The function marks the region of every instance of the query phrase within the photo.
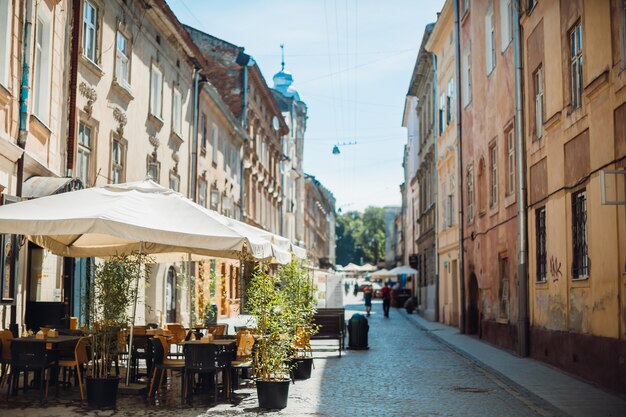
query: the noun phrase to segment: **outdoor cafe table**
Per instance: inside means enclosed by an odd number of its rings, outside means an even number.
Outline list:
[[[72,355],[75,346],[81,338],[81,336],[72,336],[61,335],[54,337],[46,337],[42,339],[37,339],[36,336],[31,336],[12,339],[11,343],[14,344],[31,343],[42,344],[46,344],[46,350],[49,350],[53,352],[53,358],[57,365],[53,380],[56,382],[57,377],[56,372],[58,369],[58,354],[61,348],[68,349],[66,348],[71,348]],[[57,383],[57,389],[56,393],[58,397],[59,387]],[[36,384],[42,382],[38,381]]]
[[[215,339],[210,342],[204,342],[200,340],[191,340],[182,342],[183,348],[186,354],[187,354],[188,349],[198,348],[202,346],[211,345],[223,346],[223,350],[216,354],[226,353],[230,359],[226,362],[223,377],[225,378],[227,399],[230,400],[231,388],[231,361],[235,359],[237,349],[236,340],[230,339]],[[213,362],[217,362],[217,358],[213,358]],[[202,385],[206,387],[206,383]]]

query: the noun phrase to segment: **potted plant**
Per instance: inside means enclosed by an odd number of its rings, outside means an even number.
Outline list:
[[[127,326],[130,318],[128,313],[135,299],[136,283],[143,271],[147,278],[148,272],[146,268],[142,268],[142,264],[146,257],[138,255],[130,256],[115,256],[95,265],[92,281],[89,292],[86,296],[85,305],[91,337],[91,358],[92,366],[86,377],[88,406],[99,408],[108,408],[115,407],[120,376],[111,375],[111,366],[117,355],[117,340],[119,331]]]
[[[269,265],[260,262],[255,268],[246,291],[247,299],[247,307],[252,320],[256,326],[256,335],[257,339],[253,356],[253,365],[256,375],[256,383],[259,405],[263,409],[280,409],[285,408],[287,404],[290,380],[289,376],[290,334],[292,321],[289,316],[291,310],[287,308],[284,295],[280,288],[278,278],[269,274]]]
[[[283,293],[290,311],[288,316],[291,320],[290,333],[292,348],[292,356],[291,361],[292,375],[294,379],[310,379],[313,363],[312,352],[310,346],[310,337],[317,332],[317,326],[312,322],[316,311],[317,301],[315,297],[315,288],[310,275],[300,260],[293,259],[290,263],[279,268],[278,275]]]

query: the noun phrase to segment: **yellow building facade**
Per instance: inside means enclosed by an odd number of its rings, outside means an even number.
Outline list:
[[[615,390],[626,392],[626,239],[626,206],[608,203],[624,199],[624,175],[612,175],[609,171],[626,168],[626,2],[619,0],[575,0],[556,2],[540,1],[521,15],[525,98],[525,142],[527,157],[530,315],[532,356]],[[603,187],[602,175],[608,179]]]
[[[454,13],[452,0],[446,0],[426,47],[428,51],[434,54],[436,60],[437,110],[437,134],[436,160],[438,196],[437,239],[439,282],[439,292],[438,315],[439,321],[449,325],[458,326],[460,309],[459,286],[459,269],[458,252],[459,248],[458,197],[458,168],[456,111],[455,92],[456,88],[455,69]]]

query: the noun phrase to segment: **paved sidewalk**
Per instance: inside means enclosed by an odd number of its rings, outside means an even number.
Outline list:
[[[457,328],[438,323],[431,322],[415,314],[409,315],[402,309],[398,309],[405,318],[461,355],[471,360],[479,366],[491,372],[496,374],[517,389],[522,389],[555,407],[562,412],[573,417],[626,416],[626,400],[616,395],[607,392],[596,386],[569,375],[553,367],[529,358],[521,358],[471,336],[461,334]]]

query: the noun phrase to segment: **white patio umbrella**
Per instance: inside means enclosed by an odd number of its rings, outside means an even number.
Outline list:
[[[367,263],[359,267],[360,269],[360,271],[368,272],[372,272],[377,270],[377,267],[369,263]]]
[[[34,199],[0,207],[0,233],[26,235],[30,240],[60,256],[75,257],[104,257],[138,252],[148,254],[181,253],[191,253],[208,256],[238,258],[245,248],[256,258],[264,259],[272,256],[271,242],[261,239],[249,238],[207,214],[207,210],[172,190],[167,189],[150,180],[92,188]],[[129,345],[129,365],[132,348],[132,336],[136,312],[137,287]]]
[[[375,272],[370,275],[370,278],[379,280],[380,279],[395,277],[397,275],[393,273],[392,273],[388,270],[384,268]]]
[[[343,270],[345,272],[362,272],[361,267],[353,263],[350,263],[344,267]]]
[[[405,265],[401,266],[396,267],[389,271],[391,273],[395,275],[404,275],[402,274],[408,275],[412,275],[417,274],[417,270]]]

